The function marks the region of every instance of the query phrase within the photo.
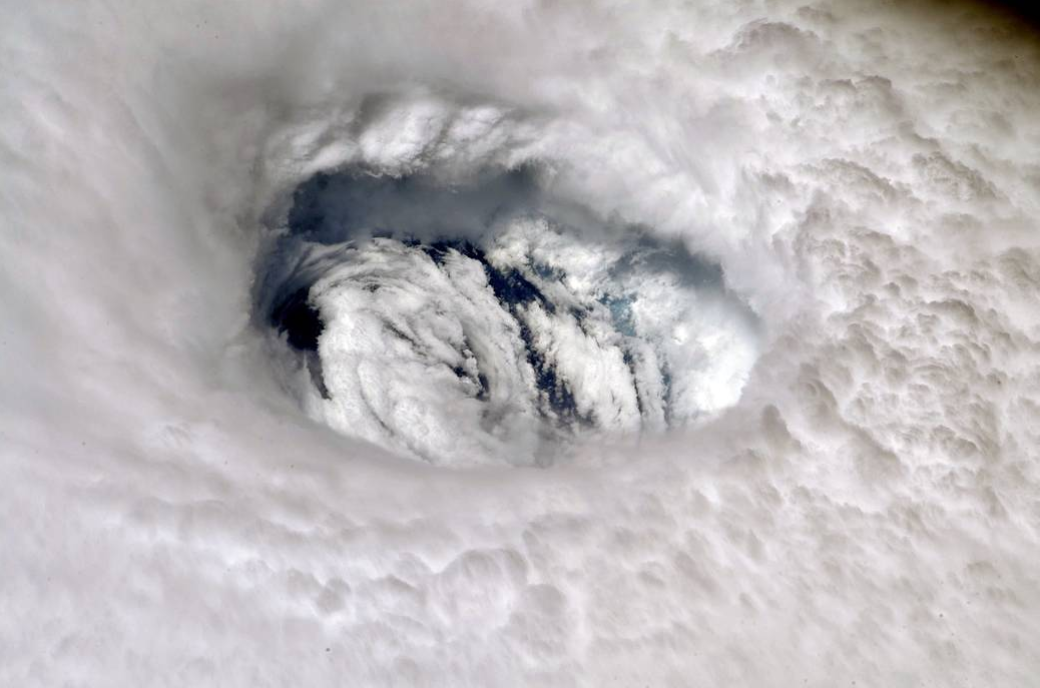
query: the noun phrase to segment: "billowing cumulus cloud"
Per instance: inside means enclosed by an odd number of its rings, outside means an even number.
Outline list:
[[[870,2],[508,3],[147,2],[125,7],[46,1],[8,6],[0,39],[5,78],[0,104],[0,470],[1,560],[0,683],[16,685],[977,685],[1030,686],[1039,672],[1038,441],[1040,52],[1031,24],[979,4]]]

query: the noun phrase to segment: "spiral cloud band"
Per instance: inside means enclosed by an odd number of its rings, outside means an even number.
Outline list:
[[[159,3],[7,2],[0,44],[4,81],[0,103],[0,478],[0,685],[714,686],[1032,686],[1040,669],[1040,88],[1038,30],[1022,15],[986,3],[805,0],[663,2],[341,2],[292,0]]]

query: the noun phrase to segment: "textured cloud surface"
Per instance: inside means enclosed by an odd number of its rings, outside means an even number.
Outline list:
[[[129,2],[9,2],[0,34],[0,319],[0,562],[0,684],[43,685],[1031,686],[1040,674],[1040,225],[1040,50],[1029,25],[971,4],[838,1],[601,3]]]

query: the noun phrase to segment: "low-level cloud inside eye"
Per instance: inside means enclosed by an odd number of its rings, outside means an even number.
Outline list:
[[[314,177],[296,191],[285,229],[260,256],[258,307],[307,362],[296,383],[310,413],[347,435],[362,437],[432,462],[445,464],[550,463],[571,451],[573,441],[703,423],[737,401],[757,352],[756,318],[736,296],[726,292],[721,268],[689,253],[681,242],[656,240],[650,228],[622,226],[550,196],[530,169],[505,173],[482,169],[479,180],[448,186],[432,176],[393,178],[356,170]]]

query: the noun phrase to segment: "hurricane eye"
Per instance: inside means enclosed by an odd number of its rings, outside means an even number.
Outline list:
[[[373,441],[413,457],[443,465],[472,465],[490,460],[520,465],[552,463],[581,441],[594,437],[639,434],[705,421],[737,401],[758,349],[757,319],[745,304],[727,290],[721,266],[690,252],[683,244],[658,238],[650,228],[606,222],[591,212],[551,196],[531,169],[494,174],[473,183],[448,187],[425,175],[391,179],[349,170],[311,178],[296,190],[286,226],[260,261],[258,307],[267,326],[304,361],[300,384],[310,392],[312,413],[339,432]]]

